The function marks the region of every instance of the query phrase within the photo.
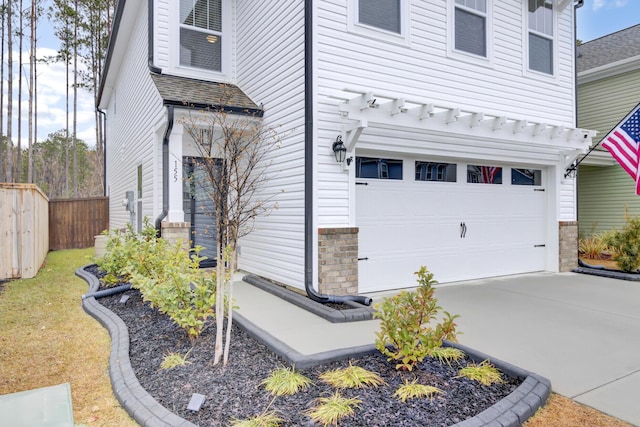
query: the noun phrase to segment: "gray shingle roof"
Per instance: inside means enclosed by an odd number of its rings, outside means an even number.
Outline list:
[[[151,77],[163,100],[166,105],[184,106],[186,108],[204,109],[208,108],[217,109],[222,107],[233,112],[257,115],[262,115],[262,109],[253,102],[241,89],[234,85],[161,74],[155,74],[151,73]]]
[[[629,58],[640,55],[640,24],[633,26],[585,43],[578,47],[577,67],[577,71],[581,72]]]

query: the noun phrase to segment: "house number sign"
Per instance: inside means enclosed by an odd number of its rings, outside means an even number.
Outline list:
[[[178,163],[176,159],[174,162],[174,182],[177,182],[178,180]]]

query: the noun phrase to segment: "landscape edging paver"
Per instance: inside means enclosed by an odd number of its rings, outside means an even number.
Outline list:
[[[124,409],[143,427],[197,427],[196,425],[171,412],[154,399],[140,384],[131,366],[129,355],[129,345],[128,330],[124,322],[115,314],[97,302],[93,296],[82,299],[83,310],[99,321],[108,331],[112,342],[109,371],[113,392]],[[489,408],[473,417],[456,424],[451,427],[476,427],[489,426],[518,427],[543,406],[550,394],[551,384],[548,379],[457,343],[445,342],[444,345],[459,348],[477,363],[487,359],[505,374],[525,379],[522,383],[510,394]],[[376,351],[374,344],[346,349],[334,350],[311,355],[303,355],[257,326],[236,311],[234,314],[237,324],[255,339],[263,343],[272,351],[288,362],[300,369],[350,357],[356,357]],[[94,275],[85,271],[84,266],[76,270],[75,274],[86,281],[89,286],[89,293],[98,291],[99,281]]]

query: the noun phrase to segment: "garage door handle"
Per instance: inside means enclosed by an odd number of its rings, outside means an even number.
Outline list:
[[[465,222],[461,222],[460,225],[460,237],[462,238],[466,238],[467,227]]]

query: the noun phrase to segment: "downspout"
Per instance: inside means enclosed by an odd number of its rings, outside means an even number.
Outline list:
[[[174,106],[170,104],[167,108],[168,115],[167,120],[167,127],[163,138],[162,155],[162,171],[163,176],[162,195],[163,202],[162,203],[162,211],[155,222],[155,226],[158,236],[161,236],[161,223],[168,213],[168,194],[169,180],[168,176],[169,164],[169,142],[174,122]]]
[[[304,9],[304,18],[305,68],[304,81],[305,89],[305,189],[304,195],[305,217],[305,236],[304,240],[305,250],[305,289],[307,294],[312,300],[322,303],[342,303],[346,301],[354,301],[369,306],[372,302],[371,298],[355,295],[340,296],[330,295],[324,295],[317,293],[313,287],[313,165],[313,60],[312,53],[313,45],[312,41],[313,23],[313,0],[305,0]]]
[[[577,9],[582,7],[584,4],[584,0],[579,0],[574,5],[573,17],[574,31],[574,47],[575,51],[574,66],[574,85],[575,119],[574,128],[578,128],[578,78],[577,63],[578,59],[577,32]],[[579,172],[578,163],[575,169],[575,209],[576,221],[579,221],[579,192],[578,191],[579,184],[578,177]],[[579,222],[578,223],[579,228]]]
[[[98,107],[96,109],[98,113],[103,117],[101,117],[102,123],[102,128],[103,134],[102,132],[103,142],[102,140],[103,148],[103,196],[107,197],[106,174],[107,169],[106,168],[107,164],[106,159],[106,146],[107,148],[106,139],[107,135],[106,128],[106,113]]]
[[[167,108],[167,127],[163,138],[162,153],[162,211],[155,221],[155,227],[159,237],[162,233],[161,224],[168,214],[168,199],[169,177],[168,171],[169,169],[169,142],[174,122],[174,106],[170,105]],[[150,72],[156,74],[162,74],[162,69],[154,65],[154,37],[153,33],[154,23],[154,0],[148,0],[148,67]]]
[[[154,0],[149,0],[148,3],[148,67],[151,72],[157,74],[162,74],[162,69],[154,65],[154,38],[153,34],[154,22]]]

